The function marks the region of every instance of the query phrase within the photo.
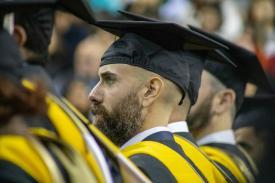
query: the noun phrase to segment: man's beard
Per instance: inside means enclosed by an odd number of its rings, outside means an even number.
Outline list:
[[[214,94],[213,94],[207,98],[201,105],[197,110],[198,111],[192,111],[192,107],[191,109],[191,113],[188,115],[187,119],[190,130],[191,131],[195,133],[199,131],[201,129],[208,125],[212,117],[211,108],[212,110],[212,101],[214,97]]]
[[[143,123],[143,120],[141,116],[142,107],[135,92],[129,93],[129,95],[119,102],[117,106],[115,106],[112,112],[107,111],[105,107],[100,104],[95,104],[91,106],[91,111],[94,115],[94,125],[98,128],[117,145],[120,146],[122,145],[135,135],[136,135],[141,128]]]

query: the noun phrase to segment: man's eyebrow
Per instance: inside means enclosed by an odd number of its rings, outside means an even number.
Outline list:
[[[116,74],[109,71],[104,72],[100,73],[100,75],[102,78],[109,77],[117,77],[117,75]]]

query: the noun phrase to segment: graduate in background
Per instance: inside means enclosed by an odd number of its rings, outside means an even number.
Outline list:
[[[253,83],[270,91],[272,90],[262,69],[257,58],[254,54],[227,41],[219,37],[212,34],[206,33],[192,26],[191,29],[210,37],[224,44],[229,47],[228,51],[222,50],[218,50],[221,54],[225,54],[233,60],[237,67],[238,68],[231,67],[227,65],[207,61],[202,76],[202,82],[197,102],[192,108],[188,120],[193,134],[197,140],[197,142],[206,153],[212,159],[224,169],[231,177],[236,182],[254,182],[257,173],[257,169],[252,159],[242,148],[237,146],[232,129],[233,122],[236,114],[243,102],[245,87],[248,81]]]
[[[13,67],[21,58],[15,42],[6,31],[0,29],[0,50],[1,54],[0,65],[0,94],[1,98],[0,103],[0,176],[0,182],[20,182],[24,183],[41,182],[55,182],[59,183],[68,182],[75,183],[83,181],[86,182],[97,182],[96,177],[90,170],[84,159],[80,155],[80,154],[68,145],[51,134],[40,133],[39,135],[34,135],[30,133],[26,122],[23,117],[39,115],[45,115],[47,111],[47,104],[45,100],[46,91],[41,83],[34,83],[34,88],[25,88],[21,82],[22,70],[23,66]]]
[[[275,94],[258,94],[253,97],[245,98],[244,103],[241,108],[234,122],[233,127],[235,135],[236,142],[248,152],[257,164],[259,168],[259,175],[256,182],[273,182],[275,179],[274,173],[275,163],[274,155],[275,151],[274,138],[275,140]]]

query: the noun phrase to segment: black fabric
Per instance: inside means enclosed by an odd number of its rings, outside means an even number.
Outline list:
[[[204,62],[201,62],[204,60],[194,59],[194,57],[190,57],[186,59],[189,66],[190,74],[190,80],[188,90],[188,94],[190,99],[191,105],[194,105],[196,102],[198,97],[200,85],[201,85],[201,78],[202,72],[204,68]]]
[[[119,13],[127,18],[131,20],[140,21],[150,21],[155,22],[160,21],[154,18],[147,17],[140,15],[138,15],[134,13],[127,11],[122,10],[118,10],[118,14]]]
[[[178,135],[184,138],[185,139],[186,139],[191,142],[198,147],[197,143],[196,142],[196,141],[191,133],[187,132],[177,132],[173,134]]]
[[[142,37],[155,43],[156,44],[160,45],[164,48],[170,50],[208,50],[220,48],[227,49],[227,47],[222,44],[215,41],[214,40],[203,35],[195,32],[187,28],[174,23],[168,22],[157,21],[157,22],[141,21],[137,21],[105,20],[98,20],[95,25],[113,34],[120,37],[127,33],[132,33],[137,34]]]
[[[269,95],[265,94],[267,95],[258,95],[253,97],[245,98],[244,102],[233,124],[233,129],[236,129],[249,126],[252,127],[271,130],[275,130],[275,95]]]
[[[35,0],[23,0],[25,1],[19,0],[14,0],[10,1],[0,1],[0,6],[1,12],[8,13],[12,11],[17,11],[26,12],[26,9],[27,10],[31,11],[36,9],[47,8],[63,10],[67,11],[71,13],[85,21],[89,23],[93,23],[96,21],[93,14],[91,2],[90,2],[86,0],[45,0],[41,1]]]
[[[42,8],[49,8],[54,6],[57,1],[58,0],[44,0],[40,1],[34,0],[14,0],[10,1],[6,0],[1,0],[0,3],[0,12],[5,13],[9,13],[13,11],[21,11],[32,10]]]
[[[231,59],[238,68],[232,68],[232,66],[225,65],[219,64],[210,64],[206,65],[206,70],[212,74],[218,79],[226,86],[233,89],[236,93],[237,98],[236,103],[237,109],[239,109],[242,103],[244,95],[244,88],[246,83],[249,82],[253,83],[262,89],[264,89],[267,91],[273,91],[272,87],[271,87],[263,69],[256,55],[253,53],[237,45],[218,36],[204,31],[200,29],[196,28],[192,26],[189,26],[192,30],[209,37],[227,46],[230,50],[218,49],[217,48],[216,52],[222,55],[227,55],[227,57]],[[213,61],[212,58],[208,60]]]
[[[0,182],[7,183],[19,183],[17,182],[24,183],[38,183],[37,181],[22,169],[16,165],[8,161],[2,160],[0,160]]]
[[[272,141],[271,141],[269,146],[267,150],[266,151],[268,152],[264,158],[259,166],[259,175],[257,176],[256,183],[271,183],[275,182],[275,172],[274,174],[275,166],[275,155],[274,157],[275,152],[275,148],[274,137]]]
[[[257,174],[252,167],[252,166],[249,161],[243,153],[238,147],[237,145],[228,144],[224,143],[212,143],[204,145],[206,146],[210,146],[222,149],[231,154],[236,156],[242,160],[250,171],[255,178]]]
[[[138,154],[131,157],[130,158],[131,162],[132,160],[136,166],[151,180],[155,183],[175,183],[177,182],[173,175],[171,173],[164,164],[163,164],[158,160],[155,158],[145,154]]]

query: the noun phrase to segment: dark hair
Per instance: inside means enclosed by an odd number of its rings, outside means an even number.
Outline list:
[[[44,89],[43,85],[38,83],[35,83],[36,89],[34,90],[30,90],[24,87],[19,83],[18,82],[14,82],[13,79],[4,75],[0,75],[0,84],[1,82],[0,89],[0,126],[4,125],[4,124],[8,123],[11,118],[16,115],[22,115],[26,116],[30,115],[45,114],[47,109],[47,107],[45,99],[45,95],[46,91]]]
[[[54,19],[54,11],[51,9],[40,9],[42,10],[38,10],[29,12],[16,12],[15,15],[15,24],[21,25],[25,30],[27,35],[27,40],[24,46],[25,47],[32,51],[40,56],[45,56],[48,52],[47,53],[50,42],[53,29]]]

